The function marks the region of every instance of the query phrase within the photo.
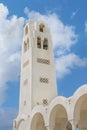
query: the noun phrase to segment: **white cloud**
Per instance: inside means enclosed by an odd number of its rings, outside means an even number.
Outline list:
[[[54,46],[55,54],[57,55],[59,62],[58,60],[58,64],[63,55],[68,53],[73,45],[77,43],[78,37],[78,36],[75,32],[75,27],[68,25],[64,25],[64,24],[60,19],[58,15],[54,13],[50,13],[43,15],[38,12],[33,11],[29,11],[29,9],[27,8],[25,8],[25,13],[27,14],[28,18],[29,19],[22,18],[24,17],[19,17],[19,18],[15,15],[14,15],[9,18],[8,17],[9,11],[7,7],[2,4],[0,4],[0,61],[3,61],[1,62],[0,63],[0,101],[0,105],[4,102],[5,96],[6,87],[6,83],[9,81],[17,80],[17,76],[19,75],[20,65],[19,67],[20,61],[20,48],[22,41],[22,35],[23,25],[25,21],[34,21],[41,20],[45,21],[49,25],[51,32],[53,42]],[[64,75],[68,74],[67,73],[64,69]],[[68,66],[67,64],[67,69],[69,65],[69,70],[71,69],[69,64]],[[63,71],[62,74],[63,76]],[[58,71],[58,68],[57,69]]]
[[[1,3],[0,4],[0,18],[6,18],[9,12],[8,11],[7,7],[5,6]]]
[[[5,95],[6,85],[7,82],[10,81],[16,80],[19,74],[20,62],[20,48],[22,41],[22,35],[23,25],[25,21],[35,21],[42,20],[46,22],[49,25],[51,32],[53,42],[55,51],[56,56],[57,55],[59,62],[62,57],[62,56],[68,53],[73,45],[77,43],[78,37],[76,33],[75,32],[75,28],[72,26],[68,25],[64,25],[64,24],[60,19],[58,15],[54,13],[50,13],[43,15],[38,12],[33,11],[29,11],[29,9],[27,8],[25,8],[25,13],[27,14],[28,18],[29,19],[22,18],[24,17],[19,17],[19,19],[16,15],[12,15],[9,19],[8,17],[9,11],[7,7],[2,4],[0,4],[0,61],[3,61],[1,62],[0,63],[0,100],[0,104],[1,106],[5,99],[5,96],[2,95]],[[64,75],[67,74],[67,71],[65,74],[65,69],[64,71]],[[61,70],[57,69],[57,73],[59,71]],[[69,70],[71,69],[69,64]],[[63,76],[63,72],[61,72],[62,74]],[[67,67],[68,69],[68,66]]]
[[[14,15],[9,18],[8,17],[9,12],[7,8],[7,7],[2,4],[0,4],[0,62],[1,60],[0,65],[0,105],[2,105],[5,99],[5,92],[7,88],[6,83],[9,81],[15,81],[18,77],[16,76],[18,76],[20,71],[19,66],[20,62],[19,58],[20,56],[20,46],[22,42],[21,43],[22,39],[22,33],[24,21],[24,18],[23,17],[17,18],[18,17]]]
[[[68,25],[64,25],[64,24],[60,19],[58,15],[54,13],[43,15],[38,12],[33,11],[29,11],[27,7],[25,10],[26,15],[27,13],[28,19],[24,20],[26,19],[22,17],[18,17],[14,15],[9,18],[8,17],[9,11],[7,7],[2,4],[0,4],[0,105],[2,105],[5,100],[5,92],[7,88],[6,83],[9,81],[16,81],[18,77],[20,68],[20,48],[22,41],[22,33],[24,21],[28,22],[26,21],[30,20],[33,21],[42,20],[46,22],[49,26],[51,30],[51,33],[54,46],[55,54],[57,55],[56,64],[57,74],[58,78],[62,78],[63,77],[67,74],[70,73],[72,68],[77,67],[81,67],[85,66],[86,62],[86,61],[84,58],[83,60],[78,56],[74,54],[68,54],[66,53],[70,53],[71,46],[77,43],[78,37],[76,33],[75,32],[75,28],[72,26]],[[9,127],[11,125],[10,122],[12,121],[12,114],[15,112],[11,111],[13,112],[10,115],[10,111],[7,113],[5,113],[5,111],[4,110],[2,116],[0,111],[0,121],[1,123],[3,119],[4,120],[6,121],[7,125],[5,125],[6,127],[9,123]],[[7,118],[5,116],[5,114],[8,114],[7,115]],[[8,119],[7,121],[4,119],[7,119]]]
[[[82,59],[78,56],[72,53],[71,53],[67,55],[64,55],[60,57],[57,59],[56,60],[56,64],[57,76],[58,78],[62,78],[67,74],[71,73],[71,70],[76,67],[84,67],[87,63],[87,59]]]

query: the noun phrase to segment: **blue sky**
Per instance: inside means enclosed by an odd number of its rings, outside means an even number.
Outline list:
[[[43,0],[45,1],[37,0],[18,0],[13,1],[9,0],[0,0],[0,62],[0,116],[0,130],[12,130],[12,122],[15,117],[16,117],[18,110],[19,94],[20,80],[20,63],[21,47],[23,32],[23,27],[27,22],[33,20],[31,21],[43,20],[48,23],[50,28],[53,42],[55,59],[56,75],[57,78],[58,94],[64,96],[68,97],[73,95],[73,94],[81,85],[86,84],[87,84],[87,12],[87,1],[85,0],[51,0]]]

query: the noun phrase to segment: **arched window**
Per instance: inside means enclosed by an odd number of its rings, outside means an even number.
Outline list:
[[[48,39],[46,37],[43,42],[43,49],[47,50],[48,48]]]
[[[37,48],[41,48],[41,38],[39,36],[37,39]]]
[[[42,24],[40,24],[39,27],[39,31],[42,32],[44,31],[44,27],[46,27]]]
[[[25,35],[28,34],[28,26],[26,26],[25,29]]]

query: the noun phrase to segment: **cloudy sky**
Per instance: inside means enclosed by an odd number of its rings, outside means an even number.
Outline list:
[[[51,32],[53,43],[54,48],[55,62],[58,91],[58,95],[66,96],[67,97],[72,96],[76,89],[84,84],[87,84],[87,12],[87,0],[53,0],[14,0],[15,1],[7,0],[0,0],[0,130],[12,130],[12,122],[15,117],[16,117],[18,110],[19,94],[20,80],[20,64],[21,48],[23,33],[23,28],[25,24],[29,21],[33,21],[42,20],[48,23]]]

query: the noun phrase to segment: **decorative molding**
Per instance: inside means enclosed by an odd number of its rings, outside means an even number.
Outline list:
[[[48,78],[42,78],[41,76],[40,81],[42,83],[48,83]]]
[[[43,99],[42,101],[44,105],[48,105],[48,100],[47,99]]]
[[[37,62],[44,64],[50,64],[50,61],[46,59],[38,58],[37,57]]]

